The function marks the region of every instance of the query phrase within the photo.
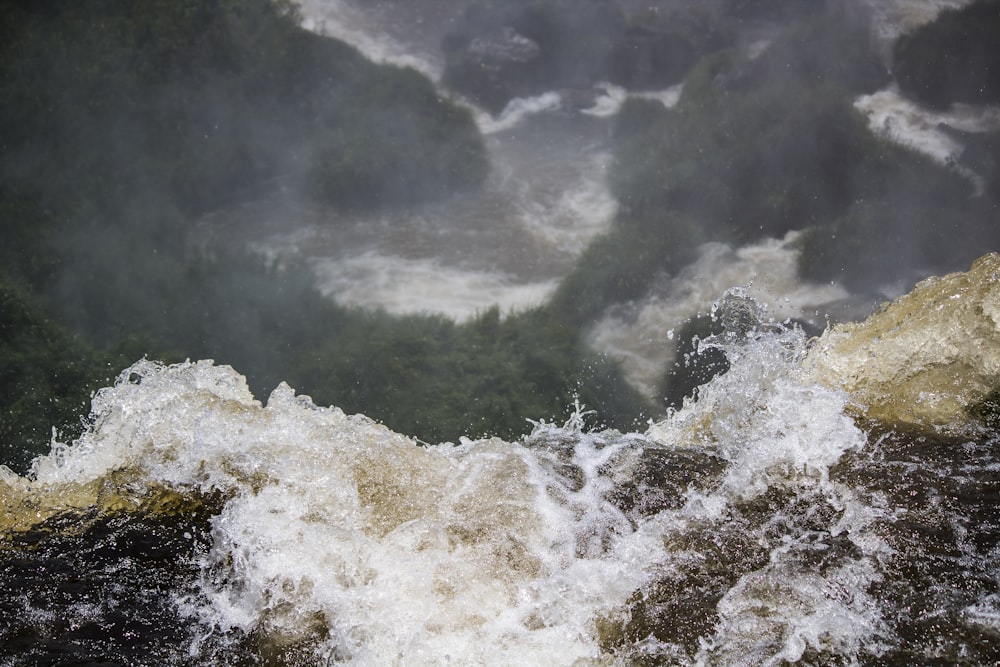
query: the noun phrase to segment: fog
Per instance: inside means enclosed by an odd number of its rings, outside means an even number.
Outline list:
[[[596,409],[600,423],[626,429],[663,413],[680,332],[733,287],[748,289],[772,318],[820,330],[830,322],[859,318],[929,275],[967,268],[974,258],[996,247],[1000,107],[989,39],[958,40],[938,14],[969,3],[916,0],[892,2],[647,1],[307,0],[300,2],[185,0],[169,5],[3,1],[0,185],[5,374],[4,463],[22,467],[49,444],[51,426],[70,434],[79,429],[89,392],[140,357],[171,361],[209,357],[240,369],[258,394],[286,381],[318,402],[364,413],[431,443],[484,434],[517,436],[528,419],[560,419],[576,398]],[[912,73],[933,63],[951,77],[950,48],[971,63],[964,88],[938,90]]]
[[[0,664],[553,665],[1000,664],[1000,532],[996,520],[1000,390],[1000,0],[0,0]]]

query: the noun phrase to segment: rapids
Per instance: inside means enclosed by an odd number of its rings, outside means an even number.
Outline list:
[[[609,228],[619,208],[606,181],[612,158],[614,117],[628,96],[657,100],[668,108],[678,103],[684,86],[676,84],[665,90],[628,93],[619,87],[604,83],[595,87],[584,105],[574,104],[565,91],[549,91],[530,98],[515,98],[495,116],[440,86],[439,93],[469,108],[484,138],[493,169],[480,191],[402,211],[340,212],[305,205],[296,197],[247,202],[206,215],[197,233],[200,245],[242,239],[253,250],[279,266],[305,264],[312,269],[321,290],[339,303],[403,314],[439,313],[463,322],[497,304],[504,313],[532,308],[545,302],[589,243]],[[436,0],[411,4],[380,0],[368,4],[351,0],[300,0],[298,4],[305,28],[346,41],[374,62],[415,69],[438,82],[444,67],[439,45],[451,22],[464,9],[464,0]]]
[[[993,311],[998,294],[998,256],[987,256],[966,273],[927,282],[862,325],[837,327],[819,339],[762,319],[705,341],[726,351],[732,368],[647,433],[587,432],[579,404],[564,425],[537,422],[517,443],[491,439],[423,446],[360,415],[320,406],[281,383],[262,404],[235,370],[205,360],[167,366],[143,359],[94,397],[88,430],[74,443],[55,443],[24,478],[6,471],[0,477],[0,605],[8,621],[0,646],[3,664],[58,664],[63,658],[180,664],[569,665],[985,664],[999,659],[1000,535],[991,508],[998,495],[994,434],[965,415],[963,431],[918,430],[874,406],[911,402],[905,386],[878,381],[889,369],[921,377],[923,390],[967,404],[997,385],[1000,370],[980,360],[1000,347]],[[855,348],[884,368],[870,375],[840,370]],[[892,317],[919,318],[919,337],[941,347],[918,347]],[[983,369],[974,387],[952,381],[971,366]],[[860,395],[872,408],[864,415],[855,407]]]
[[[260,401],[237,370],[205,360],[169,365],[140,360],[94,396],[84,435],[72,442],[59,441],[22,476],[0,469],[0,665],[118,664],[419,666],[424,665],[979,665],[1000,663],[1000,488],[996,390],[1000,382],[1000,258],[986,255],[967,272],[929,280],[859,324],[839,324],[813,339],[791,320],[819,328],[848,294],[837,285],[801,283],[794,233],[741,248],[705,243],[692,262],[633,303],[612,307],[590,331],[590,345],[621,360],[633,383],[649,396],[672,355],[673,328],[700,311],[726,317],[729,296],[754,304],[752,320],[700,343],[723,350],[731,366],[681,407],[640,433],[586,430],[586,406],[572,405],[565,423],[526,422],[524,437],[427,444],[335,407],[320,406],[283,383]],[[605,180],[611,153],[610,128],[626,92],[609,84],[596,91],[593,106],[569,111],[558,91],[516,101],[495,116],[473,109],[495,167],[481,192],[399,213],[343,214],[286,201],[255,202],[207,216],[197,233],[207,244],[238,235],[275,265],[306,263],[330,298],[398,313],[439,312],[461,321],[497,303],[506,312],[544,302],[590,241],[609,228],[618,208]],[[306,27],[348,40],[372,60],[415,68],[438,81],[443,66],[437,43],[460,0],[426,0],[422,30],[413,30],[414,4],[389,0],[300,0]],[[940,121],[974,132],[997,127],[995,110],[954,109],[949,116],[929,116],[890,89],[857,100],[875,130],[948,162],[959,148],[937,130]],[[856,1],[877,10],[875,31],[888,43],[901,31],[963,0]],[[684,90],[679,87],[643,94],[672,107]]]

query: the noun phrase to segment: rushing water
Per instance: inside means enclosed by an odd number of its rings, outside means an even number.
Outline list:
[[[0,468],[0,665],[127,664],[241,665],[982,665],[1000,662],[1000,461],[996,431],[975,421],[964,410],[1000,383],[1000,258],[989,256],[970,273],[927,282],[862,325],[841,325],[811,339],[790,318],[821,330],[850,297],[839,286],[804,284],[795,276],[795,235],[742,248],[707,243],[688,268],[660,283],[643,300],[611,309],[591,332],[591,345],[622,359],[632,381],[647,392],[670,359],[671,330],[694,313],[746,307],[741,325],[703,343],[725,350],[731,369],[646,433],[586,432],[584,405],[564,424],[526,424],[525,436],[423,446],[362,416],[322,406],[280,384],[264,402],[253,396],[238,371],[205,360],[168,367],[145,360],[122,372],[115,385],[95,395],[88,428],[79,441],[56,444],[23,478]],[[589,108],[569,111],[558,91],[515,102],[503,114],[477,113],[495,168],[482,192],[412,211],[328,222],[331,212],[273,201],[219,213],[204,222],[205,235],[227,236],[238,225],[252,245],[276,263],[306,261],[332,298],[396,312],[442,312],[460,320],[499,302],[505,310],[542,302],[591,238],[603,231],[617,211],[606,185],[610,120],[626,93],[608,85]],[[428,29],[413,30],[415,8],[404,1],[303,0],[309,27],[351,40],[370,58],[410,65],[437,79],[442,68],[436,44],[459,0],[420,2]],[[884,3],[879,18],[886,35],[903,18],[926,21],[939,7],[961,3]],[[858,100],[877,128],[889,117],[917,118],[891,90]],[[889,122],[900,141],[940,121]],[[944,160],[954,150],[933,138],[919,145]],[[660,92],[661,102],[676,103],[680,88]]]
[[[499,303],[503,312],[541,304],[589,241],[609,225],[618,207],[604,180],[611,158],[607,143],[611,120],[586,114],[565,115],[550,109],[560,98],[554,94],[520,102],[499,118],[482,120],[493,169],[481,190],[412,209],[351,214],[285,201],[255,202],[208,217],[201,228],[205,237],[242,238],[275,263],[311,265],[321,289],[342,303],[383,308],[394,314],[436,312],[462,320]]]
[[[1000,659],[1000,529],[992,509],[1000,494],[995,435],[972,424],[960,407],[1000,377],[1000,257],[990,255],[965,274],[927,283],[865,324],[834,328],[819,339],[764,321],[762,309],[741,311],[742,325],[708,342],[725,350],[732,365],[692,402],[642,434],[583,431],[583,407],[564,425],[538,423],[518,443],[489,439],[424,447],[363,417],[319,406],[281,384],[262,405],[235,370],[206,361],[168,366],[141,360],[95,397],[88,431],[75,443],[58,444],[23,478],[7,472],[0,480],[0,603],[4,619],[0,659],[11,666],[96,661],[106,664],[592,665],[987,664]],[[960,387],[939,366],[979,368]],[[718,311],[750,303],[744,295],[718,303]],[[926,341],[926,354],[913,354],[912,335]],[[912,333],[897,323],[920,312]],[[859,352],[874,360],[868,369],[856,362]],[[921,396],[906,394],[915,377]]]
[[[205,237],[246,238],[254,249],[277,262],[311,265],[322,290],[341,303],[381,308],[391,313],[442,313],[461,321],[498,304],[504,313],[542,304],[590,241],[608,228],[619,208],[605,181],[611,161],[611,132],[615,115],[628,95],[620,87],[602,85],[589,92],[582,103],[566,91],[550,91],[533,98],[517,98],[494,116],[463,99],[456,100],[471,109],[486,143],[493,170],[480,191],[405,211],[354,214],[304,207],[300,201],[256,202],[208,216],[199,230]],[[444,67],[439,45],[451,22],[467,3],[462,0],[433,0],[419,3],[304,0],[299,2],[305,27],[348,41],[372,61],[413,68],[438,81]],[[635,93],[672,107],[679,100],[681,85],[664,90]]]

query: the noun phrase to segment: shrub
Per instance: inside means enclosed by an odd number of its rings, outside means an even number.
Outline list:
[[[3,399],[3,408],[0,412],[0,465],[6,465],[23,475],[33,457],[48,452],[54,428],[64,440],[78,436],[82,427],[82,417],[88,413],[90,395],[117,372],[120,359],[110,354],[99,353],[43,314],[42,310],[21,290],[0,279],[0,395]]]
[[[0,60],[0,89],[6,102],[0,116],[0,136],[7,151],[2,172],[44,187],[57,200],[85,199],[101,206],[158,192],[191,217],[237,199],[294,187],[334,205],[372,205],[420,201],[479,185],[489,166],[470,112],[439,98],[430,81],[413,71],[373,65],[347,45],[299,29],[287,3],[264,0],[160,0],[139,4],[118,0],[94,0],[23,9],[12,0],[4,0],[1,10],[18,22]]]

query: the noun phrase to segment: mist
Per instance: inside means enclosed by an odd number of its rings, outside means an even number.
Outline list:
[[[1000,0],[0,0],[0,664],[553,665],[1000,664],[1000,532],[996,520],[1000,410]]]
[[[67,437],[79,431],[90,393],[136,359],[211,359],[239,368],[259,395],[286,381],[316,401],[367,414],[429,443],[482,435],[518,436],[529,419],[560,419],[577,399],[595,409],[601,424],[627,430],[661,414],[677,394],[674,351],[689,344],[664,335],[706,314],[727,287],[753,284],[774,317],[821,329],[831,321],[859,318],[928,275],[957,270],[998,244],[998,88],[989,29],[963,33],[960,26],[995,21],[996,2],[972,3],[964,14],[958,3],[778,2],[735,0],[684,2],[379,1],[104,3],[2,1],[0,222],[3,226],[4,368],[3,462],[20,470],[48,447],[53,426]],[[928,150],[915,139],[929,132],[951,150]],[[771,266],[739,258],[767,252]],[[710,276],[724,276],[735,284],[717,288]]]

